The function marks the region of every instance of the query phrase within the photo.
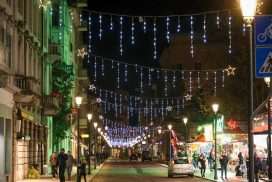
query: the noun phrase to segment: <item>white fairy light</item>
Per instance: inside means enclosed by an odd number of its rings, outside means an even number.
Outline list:
[[[165,71],[164,74],[164,81],[165,89],[164,87],[165,95],[166,97],[168,94],[168,90],[167,86],[168,78],[167,71]]]
[[[190,30],[191,28],[190,33],[190,37],[191,43],[190,50],[191,48],[190,52],[193,59],[194,56],[194,26],[193,28],[194,24],[193,16],[190,16]]]
[[[222,87],[226,86],[224,85],[225,79],[225,70],[222,70]]]
[[[154,46],[153,51],[153,58],[156,59],[157,59],[157,36],[156,38],[157,33],[156,20],[154,17],[153,28],[153,36],[154,34],[153,39],[153,48]]]
[[[180,16],[178,16],[178,20],[177,29],[178,34],[181,30]]]
[[[219,13],[217,13],[216,20],[216,24],[218,29],[220,29],[220,18]]]
[[[229,26],[228,35],[229,40],[228,53],[231,54],[232,52],[232,17],[230,13],[228,20],[228,28]]]
[[[143,27],[144,33],[146,33],[147,27],[147,25],[145,17],[143,19]]]
[[[121,15],[120,20],[120,54],[122,57],[123,53],[123,18]]]
[[[152,79],[151,74],[151,70],[149,68],[148,73],[148,85],[151,86],[151,81]]]
[[[117,66],[117,88],[120,88],[120,64],[118,61]]]
[[[135,33],[134,35],[135,31],[135,26],[134,19],[132,16],[131,23],[131,44],[135,44]]]
[[[88,26],[89,24],[88,31],[88,52],[91,53],[92,51],[92,43],[91,45],[92,41],[92,31],[91,27],[92,23],[91,15],[89,15],[88,20]]]
[[[174,89],[176,86],[176,75],[174,70],[173,74],[173,78],[172,83]]]
[[[97,69],[96,71],[97,67],[97,63],[96,58],[95,56],[94,65],[94,82],[96,82],[97,76]]]
[[[110,29],[112,32],[113,28],[113,20],[111,15],[110,22]]]
[[[206,19],[206,15],[204,16],[203,25],[203,42],[206,43],[207,43],[207,27],[206,22],[207,24]]]
[[[166,37],[168,44],[170,41],[170,32],[169,27],[170,23],[170,19],[167,15],[166,20]]]
[[[143,93],[143,69],[141,66],[140,73],[140,85],[141,93]]]
[[[127,64],[125,64],[125,71],[124,72],[125,76],[125,80],[123,81],[128,82],[128,75]]]
[[[189,72],[189,92],[191,96],[192,94],[192,72]]]
[[[99,15],[99,38],[101,41],[102,37],[102,30],[103,32],[102,25],[102,15]]]

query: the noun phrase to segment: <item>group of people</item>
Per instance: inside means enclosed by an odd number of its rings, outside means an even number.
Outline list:
[[[211,171],[214,169],[215,161],[215,159],[211,151],[208,157],[205,156],[204,153],[202,153],[199,155],[195,152],[193,155],[193,161],[192,161],[195,168],[200,168],[201,176],[204,177],[205,177],[206,169],[206,165],[208,159],[208,164]],[[224,175],[226,180],[227,178],[227,168],[229,160],[228,155],[224,152],[223,151],[219,159],[221,171],[221,178],[224,179]]]
[[[60,182],[65,182],[65,171],[67,171],[68,180],[71,180],[72,171],[75,160],[73,156],[69,150],[67,154],[66,154],[64,149],[61,149],[60,153],[58,154],[55,152],[54,151],[50,157],[50,162],[52,173],[53,178],[55,178],[57,175],[59,178]],[[80,161],[80,179],[83,175],[84,179],[85,182],[86,182],[86,168],[87,162],[85,158],[82,158]]]

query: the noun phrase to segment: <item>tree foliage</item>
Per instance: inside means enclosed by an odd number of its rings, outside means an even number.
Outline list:
[[[72,65],[67,65],[62,62],[58,62],[60,63],[55,64],[53,68],[53,92],[57,93],[62,96],[62,101],[60,105],[60,109],[58,113],[53,118],[53,145],[57,145],[61,139],[65,138],[66,134],[66,131],[70,128],[70,124],[67,120],[67,116],[70,112],[71,108],[71,100],[72,102],[71,93],[71,89],[73,88],[73,84],[74,78],[73,69]]]

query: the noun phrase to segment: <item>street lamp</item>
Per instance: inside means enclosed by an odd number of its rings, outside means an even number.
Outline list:
[[[91,136],[90,138],[91,134],[91,125],[92,115],[93,117],[92,113],[88,113],[87,115],[88,123],[89,138],[88,146],[89,150],[89,157],[88,162],[89,168],[88,173],[91,174]]]
[[[80,182],[80,168],[79,170],[80,166],[80,121],[79,123],[80,115],[80,106],[82,103],[82,97],[80,96],[76,96],[75,99],[76,104],[78,109],[77,110],[77,182]]]
[[[96,133],[96,129],[98,125],[98,123],[97,122],[93,122],[94,130],[95,128],[94,133],[95,140],[94,145],[94,150],[95,154],[93,155],[95,155],[94,162],[94,169],[96,169],[96,139],[97,141]]]
[[[257,4],[257,0],[240,0],[240,5],[244,21],[245,21],[247,26],[249,30],[250,51],[250,62],[249,81],[249,88],[250,92],[249,99],[249,104],[248,123],[248,127],[249,155],[249,171],[248,175],[249,177],[249,181],[254,181],[254,163],[253,144],[254,144],[253,140],[253,136],[252,132],[253,126],[251,119],[253,111],[253,61],[253,32],[252,23],[253,23],[256,12]]]
[[[172,159],[170,158],[172,157],[171,154],[172,156],[171,152],[172,154],[171,145],[171,137],[172,125],[170,124],[168,125],[169,135],[169,161],[170,163]]]
[[[267,131],[268,136],[267,141],[268,157],[268,175],[270,182],[272,178],[272,167],[271,150],[271,122],[272,112],[271,114],[272,110],[272,88],[270,84],[270,77],[265,77],[264,80],[266,84],[269,89],[269,93],[267,103],[268,101],[268,121],[267,119],[268,125],[268,133]]]
[[[185,126],[185,147],[186,149],[185,148],[187,154],[187,127],[188,119],[189,118],[185,117],[183,118],[183,122]]]
[[[214,146],[215,156],[214,175],[214,180],[217,180],[218,179],[217,172],[217,119],[216,115],[219,109],[219,104],[215,103],[213,104],[212,105],[212,109],[214,113],[215,116],[214,119],[213,129],[214,133]]]

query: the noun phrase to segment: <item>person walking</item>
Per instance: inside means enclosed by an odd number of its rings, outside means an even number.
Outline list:
[[[71,180],[71,175],[74,162],[74,159],[72,153],[71,155],[71,151],[68,151],[66,164],[67,172],[68,180]]]
[[[196,151],[195,150],[192,156],[193,160],[192,161],[194,168],[197,169],[198,167],[199,156],[198,155]]]
[[[53,172],[51,172],[54,179],[57,175],[57,165],[58,165],[57,161],[58,163],[57,158],[57,153],[55,152],[53,152],[50,157],[49,163],[50,161],[51,170]]]
[[[227,181],[227,169],[228,161],[229,161],[228,157],[226,153],[223,153],[221,156],[219,162],[220,160],[221,172],[221,178],[224,179],[224,175],[225,173],[225,178]]]
[[[82,175],[84,177],[84,181],[87,182],[86,179],[86,168],[87,162],[85,158],[83,157],[80,161],[80,182],[81,180]]]
[[[256,153],[254,155],[254,170],[255,182],[259,182],[259,172],[261,169],[261,161],[259,157],[258,157]]]
[[[198,160],[200,164],[201,176],[201,177],[205,177],[206,165],[206,161],[205,157],[203,153],[201,153],[200,157],[199,155],[199,160]]]
[[[58,160],[59,172],[59,178],[60,182],[65,182],[65,174],[64,176],[66,167],[66,162],[68,158],[67,154],[65,154],[65,150],[63,149],[61,149],[61,151],[58,156]]]

